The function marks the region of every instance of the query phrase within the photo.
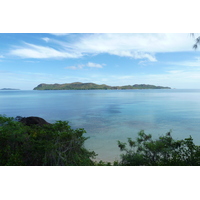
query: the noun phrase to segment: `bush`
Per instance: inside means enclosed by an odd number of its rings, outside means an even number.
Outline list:
[[[84,146],[84,142],[89,138],[82,136],[86,131],[83,129],[72,129],[66,121],[57,121],[57,123],[40,126],[35,125],[27,126],[11,118],[0,115],[0,166],[6,166],[4,165],[10,166],[14,165],[17,166],[21,165],[28,166],[61,166],[66,165],[77,166],[86,165],[84,166],[95,165],[91,158],[95,158],[96,155],[94,151],[88,151]]]
[[[159,137],[159,139],[153,140],[151,135],[145,134],[143,130],[138,133],[138,137],[135,141],[128,137],[128,142],[129,148],[127,148],[127,143],[123,143],[118,140],[118,146],[122,152],[126,152],[123,154],[121,154],[121,160],[119,163],[120,165],[131,166],[200,166],[200,146],[195,145],[191,136],[182,140],[174,140],[169,132],[164,136]]]
[[[174,140],[169,132],[164,136],[162,136],[155,140],[153,140],[151,135],[144,134],[144,131],[140,131],[135,141],[128,137],[128,143],[125,143],[118,141],[118,146],[123,153],[120,161],[116,161],[112,164],[108,162],[101,161],[97,162],[93,161],[96,155],[94,151],[89,151],[84,146],[84,142],[89,138],[82,135],[86,132],[84,129],[72,129],[67,121],[58,121],[53,124],[46,124],[41,126],[33,125],[28,126],[11,118],[0,115],[0,165],[3,166],[77,166],[112,166],[110,165],[119,166],[163,166],[200,166],[200,146],[195,145],[191,136],[182,140]]]

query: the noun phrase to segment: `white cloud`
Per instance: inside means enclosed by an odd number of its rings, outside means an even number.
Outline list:
[[[114,50],[110,52],[111,55],[115,55],[123,57],[128,57],[136,59],[147,59],[152,62],[158,61],[157,60],[154,55],[152,55],[148,53],[140,52],[129,50]]]
[[[44,37],[46,38],[43,38],[41,39],[47,42],[49,42],[50,38]]]
[[[106,64],[101,64],[89,62],[86,64],[80,64],[76,66],[73,66],[65,67],[65,69],[73,69],[71,70],[83,69],[83,67],[98,68],[104,68],[102,67]]]
[[[108,53],[108,54],[132,58],[137,59],[146,59],[150,61],[156,61],[155,53],[165,52],[193,51],[192,47],[194,39],[189,36],[189,34],[160,34],[162,33],[156,34],[146,34],[148,33],[140,34],[130,34],[132,33],[124,34],[114,34],[89,34],[83,35],[75,42],[71,44],[71,48],[75,49],[81,53],[90,54]]]
[[[160,33],[156,34],[145,33],[141,34],[137,33],[133,33],[121,34],[113,33],[115,34],[77,34],[72,37],[67,41],[62,37],[57,37],[57,39],[51,39],[46,37],[41,39],[49,43],[51,42],[51,47],[46,46],[46,47],[33,44],[26,43],[26,46],[18,47],[11,51],[11,54],[26,58],[78,58],[84,55],[107,53],[107,54],[136,59],[144,59],[153,62],[157,61],[156,57],[156,53],[167,52],[193,51],[192,47],[195,40],[188,34],[169,34],[171,33],[164,34]],[[54,35],[68,35],[64,33],[58,34],[54,33]],[[56,45],[57,48],[53,48],[52,45]]]
[[[12,55],[18,56],[24,58],[59,58],[76,58],[81,57],[81,54],[72,52],[59,51],[52,48],[48,47],[41,46],[28,43],[24,43],[27,45],[25,47],[21,47],[11,50],[10,53]]]
[[[103,68],[103,66],[99,64],[90,62],[89,61],[86,65],[87,67],[98,68]]]
[[[196,57],[192,60],[188,60],[175,62],[167,62],[167,64],[180,66],[191,67],[200,67],[200,57]]]
[[[65,67],[65,69],[70,69],[74,70],[81,69],[86,65],[80,64],[76,66],[73,66]]]
[[[49,33],[56,36],[62,36],[69,35],[71,33]]]
[[[23,62],[28,63],[39,63],[40,61],[33,60],[35,61],[31,60],[26,60]]]
[[[180,51],[191,50],[192,43],[191,45],[192,38],[190,37],[186,34],[151,34],[146,33],[140,34],[133,34],[129,33],[127,34],[98,34],[86,35],[85,37],[81,38],[81,42],[79,44],[80,47],[84,49],[88,49],[102,51],[108,51],[106,52],[117,50],[125,50],[141,52],[169,52]]]

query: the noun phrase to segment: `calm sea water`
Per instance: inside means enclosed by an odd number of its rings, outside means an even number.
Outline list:
[[[58,120],[68,120],[73,128],[83,128],[88,132],[84,135],[91,137],[86,142],[85,146],[89,149],[95,151],[98,155],[97,160],[112,161],[119,158],[120,152],[117,143],[117,139],[126,143],[127,137],[135,138],[140,130],[144,130],[148,134],[152,134],[154,138],[164,134],[172,129],[173,138],[181,139],[192,136],[196,144],[200,145],[200,90],[179,90],[174,90],[90,90],[80,91],[81,90],[68,91],[0,91],[0,114],[5,114],[12,117],[21,116],[25,117],[30,116],[36,116],[44,118],[48,122],[52,123]]]

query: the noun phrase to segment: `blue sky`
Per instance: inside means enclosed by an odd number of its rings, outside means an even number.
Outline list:
[[[60,34],[28,33],[9,33],[0,33],[0,88],[8,87],[13,88],[18,88],[24,90],[31,90],[41,83],[60,83],[83,82],[93,82],[99,84],[117,85],[150,84],[165,86],[179,89],[200,89],[200,57],[199,50],[195,51],[192,47],[195,41],[188,33],[179,34],[161,33],[141,33],[143,34],[135,33],[112,33],[93,33]]]

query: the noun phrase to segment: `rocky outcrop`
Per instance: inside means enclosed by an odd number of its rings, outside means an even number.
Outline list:
[[[41,126],[45,125],[46,124],[51,124],[49,123],[42,118],[38,117],[30,116],[32,117],[21,117],[23,118],[19,119],[19,123],[20,122],[28,126],[36,125]]]

